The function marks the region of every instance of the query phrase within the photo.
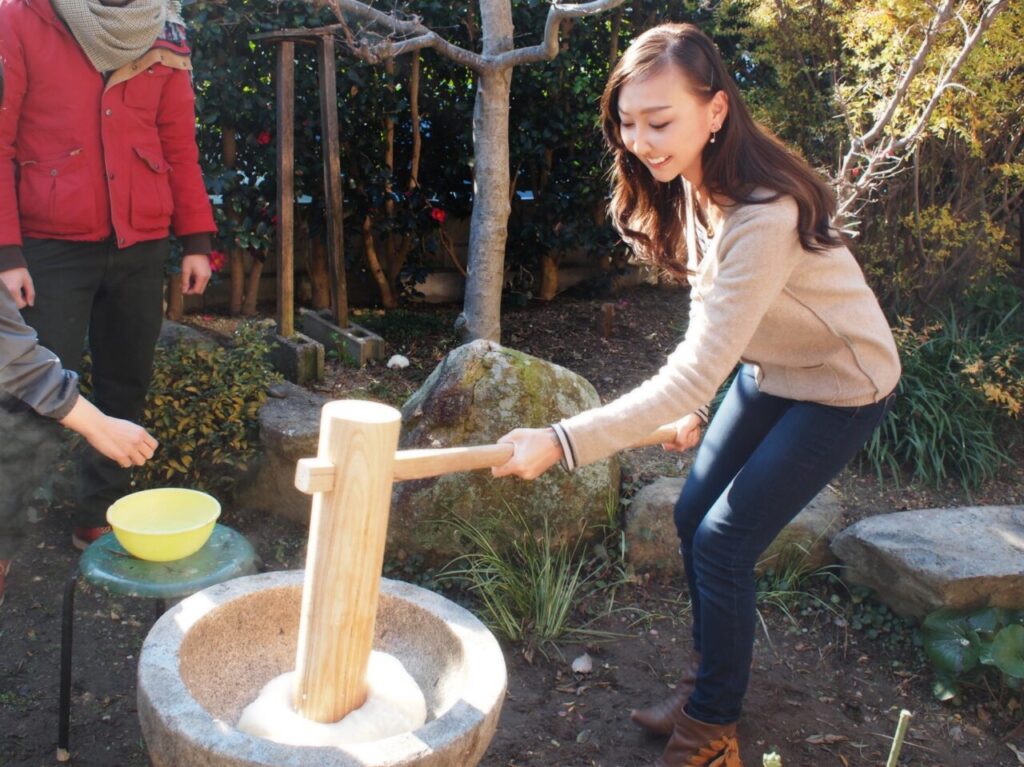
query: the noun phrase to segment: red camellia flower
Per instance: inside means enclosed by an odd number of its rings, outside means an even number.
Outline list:
[[[264,146],[269,145],[272,139],[270,132],[264,130],[260,132],[257,136],[256,140],[259,145]]]
[[[444,224],[446,217],[446,213],[443,209],[437,208],[432,208],[430,214],[432,219],[440,224]]]
[[[227,260],[225,254],[218,250],[212,250],[209,255],[209,259],[210,267],[212,272],[219,272],[226,264]]]

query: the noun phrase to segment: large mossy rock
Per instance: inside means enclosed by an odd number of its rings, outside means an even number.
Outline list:
[[[395,483],[388,534],[388,555],[419,554],[429,563],[442,564],[466,552],[452,521],[455,516],[488,531],[492,542],[499,551],[524,533],[509,510],[518,511],[534,531],[543,531],[546,523],[556,543],[576,543],[582,532],[592,532],[609,519],[608,509],[617,506],[620,471],[617,457],[567,473],[556,465],[534,482],[512,478],[494,479],[488,471],[461,472],[428,479]],[[593,385],[569,370],[489,341],[476,341],[453,350],[403,406],[401,449],[453,447],[490,444],[516,427],[542,427],[601,403]]]

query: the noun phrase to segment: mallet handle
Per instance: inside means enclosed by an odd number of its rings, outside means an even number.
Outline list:
[[[501,465],[513,455],[513,447],[509,444],[498,443],[478,446],[431,449],[413,449],[396,451],[393,472],[394,481],[421,479],[450,473],[488,468]],[[306,458],[298,460],[295,483],[296,487],[306,493],[324,492],[332,487],[335,468],[327,461],[317,458]],[[634,448],[660,444],[675,439],[675,424],[669,424],[661,427],[630,447]]]

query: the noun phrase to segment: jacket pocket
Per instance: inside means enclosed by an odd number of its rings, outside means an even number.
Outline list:
[[[173,202],[169,178],[172,168],[158,152],[133,145],[135,160],[132,165],[132,174],[129,204],[129,218],[132,228],[141,231],[147,231],[168,228],[173,210]]]
[[[18,209],[23,229],[57,235],[78,235],[92,233],[98,226],[95,195],[87,177],[87,166],[83,150],[77,148],[50,158],[19,160]]]

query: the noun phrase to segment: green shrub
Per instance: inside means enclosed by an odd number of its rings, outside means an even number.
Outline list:
[[[1024,398],[1024,356],[1020,335],[1013,321],[1020,305],[997,324],[959,321],[952,309],[945,318],[919,329],[909,320],[903,320],[894,331],[904,369],[895,406],[866,447],[866,457],[879,475],[887,473],[899,480],[905,471],[923,482],[939,486],[953,479],[969,490],[994,477],[1008,456],[1000,442],[1004,433],[1013,434],[1012,423],[1019,419]]]
[[[202,346],[188,341],[179,341],[169,347],[157,348],[153,377],[143,423],[161,443],[153,459],[135,472],[135,480],[139,489],[162,486],[180,486],[203,490],[223,499],[230,496],[256,453],[257,413],[265,399],[268,385],[280,379],[267,362],[268,343],[261,330],[251,325],[243,325],[238,329],[233,345],[227,348]]]
[[[984,675],[988,671],[997,672],[1008,687],[1018,690],[1024,680],[1024,611],[995,608],[985,608],[971,612],[963,612],[944,608],[927,615],[922,626],[924,648],[935,672],[933,691],[939,700],[949,700],[957,696],[961,682]]]

